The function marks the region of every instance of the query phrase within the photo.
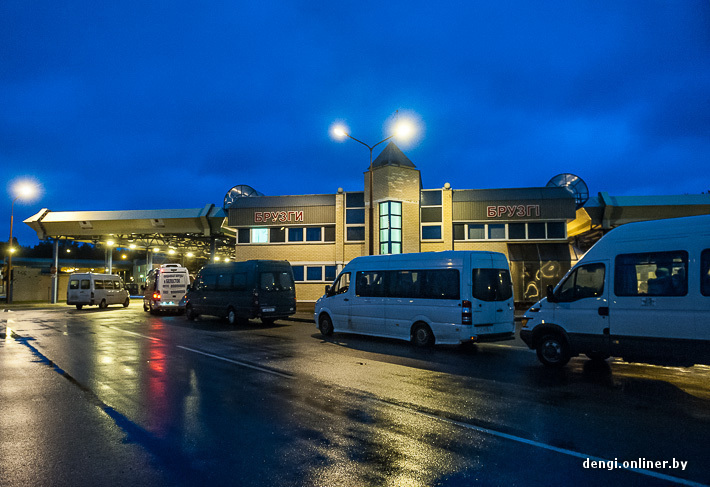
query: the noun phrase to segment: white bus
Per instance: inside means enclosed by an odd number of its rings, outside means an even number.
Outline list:
[[[102,274],[86,273],[72,273],[69,279],[67,294],[67,305],[75,305],[77,309],[81,309],[85,305],[97,305],[101,308],[105,308],[111,304],[121,304],[125,307],[129,306],[130,301],[128,292],[125,288],[123,281],[119,276]]]
[[[525,313],[520,335],[529,347],[536,350],[540,361],[547,366],[564,366],[573,355],[584,354],[593,359],[604,359],[613,356],[629,361],[666,365],[710,364],[710,215],[624,224],[613,230],[599,240],[563,278],[554,290],[550,287],[546,297],[534,305]]]
[[[317,301],[314,315],[315,323],[325,337],[337,331],[410,340],[417,346],[423,347],[435,344],[457,344],[510,339],[514,338],[514,306],[512,285],[508,263],[504,255],[496,252],[469,251],[431,252],[357,257],[345,266],[331,286],[326,287],[326,294]]]
[[[143,300],[143,309],[153,314],[159,311],[171,311],[184,312],[184,305],[180,304],[187,291],[190,281],[188,269],[177,264],[163,264],[158,268],[152,269],[147,273],[146,282],[142,287],[144,295]]]

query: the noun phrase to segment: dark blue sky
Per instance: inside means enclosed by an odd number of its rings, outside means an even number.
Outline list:
[[[544,186],[553,175],[567,171],[585,178],[592,195],[604,190],[613,195],[692,194],[710,191],[710,4],[707,0],[380,2],[361,1],[147,2],[44,1],[4,0],[0,3],[0,165],[5,186],[19,176],[32,176],[44,186],[41,198],[29,204],[17,203],[15,233],[23,244],[36,244],[36,235],[21,221],[45,206],[53,211],[173,208],[195,208],[221,201],[232,185],[249,184],[266,195],[333,193],[339,188],[362,191],[368,150],[353,141],[333,142],[328,131],[334,120],[346,121],[353,136],[372,144],[387,136],[385,124],[396,112],[417,114],[422,131],[414,144],[398,144],[420,170],[425,188],[440,187],[449,181],[454,189]],[[6,192],[0,218],[9,228],[10,194]]]

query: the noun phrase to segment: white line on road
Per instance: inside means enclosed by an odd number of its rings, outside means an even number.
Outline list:
[[[610,460],[551,445],[498,431],[462,422],[428,413],[404,406],[386,401],[380,401],[387,404],[404,410],[409,412],[413,412],[432,419],[451,424],[467,429],[493,436],[506,439],[570,456],[586,460],[601,462],[605,464],[613,464],[615,460]],[[638,468],[623,468],[626,470],[673,483],[695,487],[708,487],[704,484],[667,475],[650,470]]]
[[[192,352],[213,358],[234,364],[278,376],[289,379],[294,379],[294,377],[277,371],[275,370],[262,367],[244,362],[232,359],[206,352],[182,346],[177,346],[177,348]]]

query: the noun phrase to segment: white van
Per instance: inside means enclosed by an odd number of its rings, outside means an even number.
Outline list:
[[[181,300],[185,295],[190,284],[188,269],[177,264],[164,264],[157,268],[151,269],[148,273],[145,284],[140,288],[144,291],[143,304],[143,309],[153,314],[159,311],[171,311],[184,312],[184,305],[180,304]]]
[[[67,292],[67,305],[75,305],[77,309],[81,309],[85,305],[97,305],[101,308],[105,308],[109,305],[114,304],[121,304],[125,307],[128,307],[130,302],[129,295],[120,276],[103,274],[87,273],[74,273],[70,275]]]
[[[524,315],[520,336],[530,348],[535,349],[541,362],[550,366],[564,366],[573,355],[584,354],[593,359],[605,359],[611,356],[620,357],[624,360],[664,365],[710,364],[710,215],[625,224],[613,230],[599,240],[562,279],[555,289],[548,288],[548,296],[531,307]]]
[[[457,344],[510,339],[514,338],[514,308],[512,284],[507,259],[502,253],[477,251],[445,251],[357,257],[345,266],[332,285],[326,288],[326,294],[317,301],[314,316],[317,326],[325,337],[336,331],[409,340],[421,347],[437,344]]]

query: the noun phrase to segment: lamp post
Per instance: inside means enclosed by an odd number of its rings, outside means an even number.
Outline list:
[[[13,242],[14,212],[14,204],[19,199],[24,200],[28,200],[35,196],[37,192],[37,186],[31,182],[27,181],[20,181],[14,185],[12,189],[14,194],[16,195],[11,204],[11,217],[10,234],[8,248],[7,288],[6,289],[6,301],[8,304],[12,303],[12,293],[13,289],[12,280],[12,256],[14,251]]]
[[[369,197],[369,209],[368,213],[369,219],[369,223],[368,227],[369,237],[368,255],[374,255],[374,217],[373,178],[373,149],[380,144],[389,140],[396,136],[403,138],[410,136],[413,131],[412,124],[406,120],[401,120],[395,127],[395,132],[391,135],[371,146],[362,141],[351,136],[347,131],[345,127],[341,125],[337,125],[332,128],[332,132],[337,138],[342,139],[346,137],[351,139],[363,145],[369,149],[369,179],[368,183]]]

